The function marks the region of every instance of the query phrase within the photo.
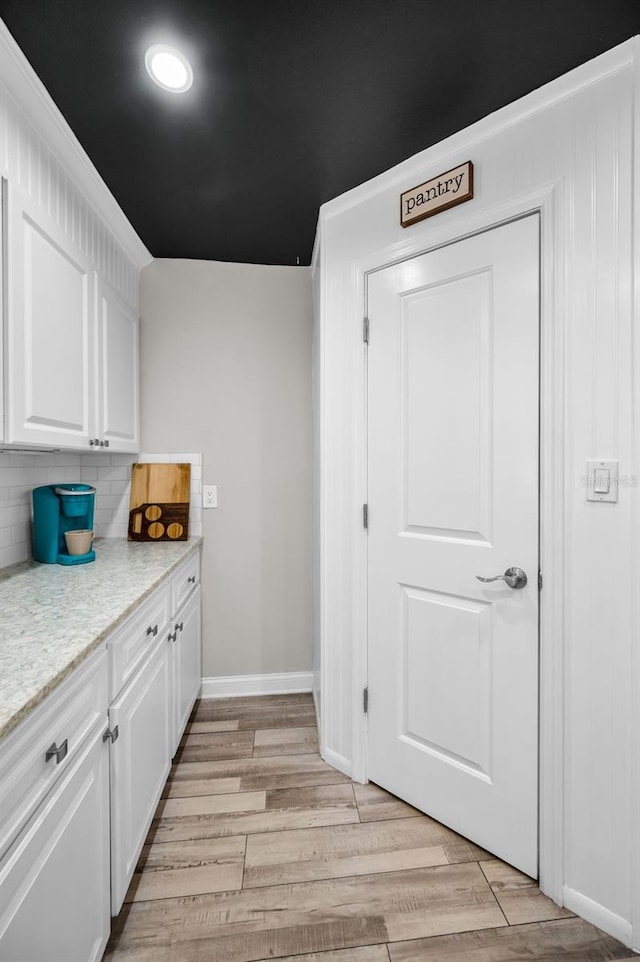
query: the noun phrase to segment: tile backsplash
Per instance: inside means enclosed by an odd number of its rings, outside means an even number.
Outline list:
[[[131,464],[138,462],[191,462],[191,483],[190,534],[196,536],[202,535],[202,457],[200,453],[147,453],[134,455],[112,454],[39,454],[0,452],[0,568],[31,558],[31,492],[34,487],[47,483],[80,481],[92,484],[96,489],[94,528],[97,537],[122,538],[127,537],[131,470]]]

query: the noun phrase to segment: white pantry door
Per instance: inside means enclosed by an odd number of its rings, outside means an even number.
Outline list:
[[[539,216],[532,215],[371,274],[368,283],[369,344],[368,363],[369,470],[368,593],[369,666],[368,778],[530,875],[537,876],[538,747]],[[511,567],[521,567],[529,578],[525,588],[511,587],[503,580],[484,584],[475,578],[501,575]]]

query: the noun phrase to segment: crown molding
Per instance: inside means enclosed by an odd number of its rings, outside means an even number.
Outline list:
[[[46,143],[77,188],[82,193],[137,268],[141,269],[152,261],[153,257],[139,237],[49,94],[7,28],[5,23],[0,18],[0,81],[33,126]]]

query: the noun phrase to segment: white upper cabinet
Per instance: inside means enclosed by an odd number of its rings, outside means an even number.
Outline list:
[[[102,445],[121,452],[138,452],[139,446],[139,319],[106,282],[98,282],[98,348],[97,355],[99,396],[98,401],[98,438]]]
[[[73,247],[60,227],[42,211],[28,195],[9,184],[6,208],[7,233],[6,258],[6,442],[44,447],[88,448],[93,426],[91,363],[94,351],[95,303],[91,265],[81,252]]]
[[[6,248],[5,252],[6,314],[6,413],[5,444],[45,448],[137,451],[139,438],[138,319],[93,268],[89,257],[69,239],[68,234],[26,193],[13,184],[6,185]]]

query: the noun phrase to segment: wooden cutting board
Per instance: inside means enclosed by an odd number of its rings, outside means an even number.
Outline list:
[[[132,465],[132,472],[128,539],[136,541],[171,541],[188,539],[191,464],[187,463],[137,463]]]

